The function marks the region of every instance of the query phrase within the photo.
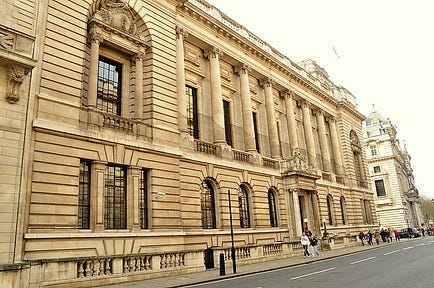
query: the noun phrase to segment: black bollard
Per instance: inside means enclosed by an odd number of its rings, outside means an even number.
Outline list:
[[[225,274],[225,263],[224,254],[222,253],[218,254],[221,256],[219,256],[220,266],[220,276],[224,276]]]

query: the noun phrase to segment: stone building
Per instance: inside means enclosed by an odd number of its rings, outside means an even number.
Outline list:
[[[415,186],[415,181],[410,161],[411,157],[407,151],[406,146],[401,143],[397,137],[397,130],[391,121],[387,119],[377,111],[373,111],[367,118],[364,123],[363,130],[364,140],[367,159],[372,186],[375,193],[374,198],[378,221],[381,226],[388,228],[394,228],[398,229],[410,227],[421,228],[424,223],[423,216],[420,207],[419,193]]]
[[[68,286],[87,286],[199,271],[217,266],[219,253],[224,253],[227,264],[231,263],[231,223],[234,228],[234,243],[237,263],[241,264],[301,255],[300,236],[304,228],[320,234],[327,230],[329,237],[323,242],[333,249],[355,244],[358,231],[371,229],[377,225],[362,141],[362,123],[364,116],[358,112],[355,97],[345,88],[334,84],[323,69],[311,60],[295,63],[213,6],[198,0],[106,0],[36,1],[22,2],[5,0],[0,19],[0,122],[1,179],[3,211],[0,280],[3,286],[20,283],[20,287],[47,285]]]

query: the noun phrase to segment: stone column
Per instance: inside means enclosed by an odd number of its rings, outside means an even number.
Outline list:
[[[222,95],[221,88],[221,81],[219,59],[223,54],[220,48],[213,47],[205,53],[205,57],[208,57],[210,64],[210,72],[211,100],[213,116],[213,128],[214,144],[222,144],[226,143],[225,135],[224,116]]]
[[[143,117],[143,59],[145,55],[143,52],[139,52],[135,57],[135,81],[135,118],[138,119],[142,119]]]
[[[88,91],[87,99],[88,101],[88,107],[96,108],[97,96],[97,88],[99,60],[99,49],[100,43],[104,40],[101,34],[94,31],[89,34],[89,40],[91,43],[90,55],[89,66]]]
[[[93,231],[100,232],[105,230],[104,225],[104,197],[105,181],[106,163],[104,162],[95,161],[92,163],[91,180],[92,178],[91,187],[91,204],[91,211],[90,215],[91,221],[91,226],[93,222]]]
[[[294,206],[294,220],[296,236],[301,236],[303,231],[302,228],[302,221],[300,213],[300,207],[299,200],[298,189],[296,188],[290,188],[290,192],[292,193],[292,198]]]
[[[325,124],[324,115],[322,110],[318,110],[316,113],[317,120],[318,126],[319,142],[320,146],[323,165],[323,170],[328,173],[331,172],[330,157],[329,148],[327,140]]]
[[[249,76],[248,75],[249,71],[251,70],[249,66],[244,64],[235,67],[235,72],[237,72],[240,77],[240,90],[242,106],[243,127],[244,135],[245,148],[247,152],[256,152],[255,137],[253,121],[252,108],[250,92]]]
[[[305,134],[307,150],[308,161],[309,165],[314,166],[312,167],[317,167],[316,158],[316,152],[314,139],[311,121],[311,117],[310,106],[308,102],[304,101],[302,105],[303,118],[303,122]]]
[[[140,167],[136,167],[130,166],[127,171],[127,179],[128,183],[127,188],[127,216],[128,214],[127,221],[127,228],[133,231],[137,231],[140,230],[139,213],[139,199],[140,199],[139,195],[140,191],[139,187],[140,183]]]
[[[261,85],[262,85],[265,91],[265,101],[267,118],[268,126],[268,137],[270,145],[271,155],[272,158],[280,158],[279,140],[276,122],[275,115],[274,107],[274,103],[272,91],[272,80],[268,78],[261,81]]]
[[[178,105],[178,127],[180,132],[187,132],[187,99],[185,89],[186,84],[185,81],[185,65],[184,58],[185,60],[184,51],[184,39],[188,36],[188,32],[181,28],[177,26],[176,29],[176,69],[177,83]]]
[[[341,154],[340,143],[336,124],[336,120],[334,117],[330,117],[329,120],[331,138],[333,155],[334,157],[336,168],[336,174],[340,176],[344,175],[343,163]]]
[[[320,213],[318,197],[318,193],[315,191],[311,193],[311,194],[313,209],[313,219],[312,223],[314,224],[315,228],[315,232],[318,236],[319,239],[321,236],[321,224]]]
[[[287,123],[289,131],[289,136],[291,151],[291,156],[298,148],[298,136],[297,132],[295,115],[294,111],[293,100],[293,92],[292,92],[288,90],[285,96],[285,101],[286,113]]]

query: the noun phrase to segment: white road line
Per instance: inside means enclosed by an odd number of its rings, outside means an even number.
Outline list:
[[[302,275],[295,277],[290,278],[290,280],[294,280],[302,278],[313,275],[329,271],[333,270],[337,267],[334,267],[330,268],[323,270],[310,273]]]
[[[395,253],[400,252],[400,250],[396,250],[382,254],[386,256],[387,255],[389,255]]]
[[[415,247],[410,246],[410,247],[403,248],[403,250],[413,249]]]
[[[417,246],[424,246],[426,244],[424,243],[420,243],[420,244],[415,245]]]
[[[375,257],[376,256],[364,259],[350,263],[350,265],[351,265],[367,261],[377,258]]]

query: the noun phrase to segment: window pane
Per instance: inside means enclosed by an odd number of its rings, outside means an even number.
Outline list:
[[[90,162],[82,161],[81,160],[79,170],[79,183],[78,206],[78,229],[89,229],[90,227],[90,168]]]
[[[101,56],[99,59],[98,79],[97,102],[97,108],[105,112],[117,115],[121,115],[121,80],[122,64],[115,62]]]
[[[232,126],[230,112],[230,103],[227,101],[223,100],[224,118],[225,131],[226,143],[230,146],[234,145],[233,144],[232,133]]]
[[[240,225],[241,228],[250,228],[250,221],[249,212],[248,197],[247,192],[244,187],[241,187],[241,191],[239,193],[238,197],[239,205]]]
[[[126,229],[126,176],[126,170],[124,167],[109,165],[106,166],[105,189],[105,210],[104,214],[105,218],[105,229]]]
[[[277,214],[276,203],[274,193],[270,190],[268,193],[269,215],[270,213],[270,226],[273,227],[277,227]]]
[[[206,181],[204,181],[203,183],[202,181],[201,194],[201,200],[202,222],[202,227],[206,229],[212,229],[216,228],[216,223],[214,197],[214,192],[211,185]]]
[[[386,194],[385,190],[384,181],[382,180],[375,180],[375,184],[377,195],[378,196],[385,196]]]
[[[193,136],[195,140],[196,139],[199,139],[199,129],[198,114],[197,93],[197,89],[190,86],[186,86],[187,106],[187,127],[189,134]]]
[[[141,229],[148,229],[148,196],[147,179],[148,171],[145,169],[141,169],[140,172],[140,186],[139,191],[140,189],[139,202],[139,209],[140,225]]]

